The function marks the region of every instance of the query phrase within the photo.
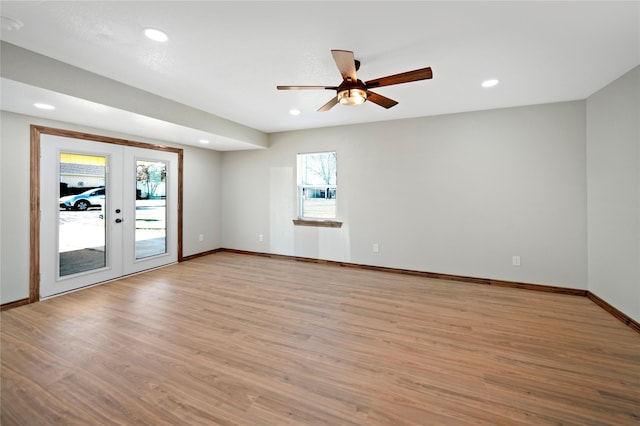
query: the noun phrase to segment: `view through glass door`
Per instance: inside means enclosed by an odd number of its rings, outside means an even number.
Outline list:
[[[40,268],[41,272],[40,295],[46,297],[119,277],[124,275],[172,263],[177,262],[177,157],[176,153],[49,135],[41,135],[41,197]]]
[[[59,154],[60,210],[58,220],[58,251],[59,257],[58,274],[62,277],[92,270],[103,268],[107,266],[106,250],[106,228],[102,209],[106,206],[106,182],[107,156],[103,155],[91,155],[68,153],[63,152]]]
[[[166,179],[167,161],[151,161],[136,159],[136,166],[135,231],[135,259],[141,259],[166,253],[167,230],[166,225]]]
[[[176,153],[139,148],[126,147],[124,159],[125,170],[123,186],[127,189],[122,203],[124,211],[128,212],[127,219],[122,222],[125,238],[122,250],[124,275],[172,263],[177,261],[177,227],[178,159]]]

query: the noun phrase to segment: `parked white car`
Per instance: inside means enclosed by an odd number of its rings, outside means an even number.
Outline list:
[[[105,187],[100,187],[91,189],[76,195],[61,197],[59,201],[60,208],[67,210],[77,210],[84,211],[93,207],[102,207],[105,201]]]

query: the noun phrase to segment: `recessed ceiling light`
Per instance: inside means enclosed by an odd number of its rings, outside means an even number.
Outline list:
[[[199,142],[202,144],[209,144],[210,142],[209,140],[205,139],[201,139]]]
[[[11,31],[16,31],[22,28],[24,24],[19,20],[11,17],[5,16],[0,16],[0,21],[2,30]]]
[[[47,110],[51,110],[55,109],[55,107],[51,105],[43,103],[34,103],[34,106],[37,108]]]
[[[490,79],[483,82],[481,83],[482,87],[488,88],[496,86],[499,82],[499,80],[495,79]]]
[[[290,115],[292,115],[296,116],[301,114],[301,111],[297,109],[291,109],[289,112]]]
[[[147,37],[152,40],[159,42],[165,42],[169,39],[168,38],[167,34],[157,29],[151,28],[147,28],[144,32]]]

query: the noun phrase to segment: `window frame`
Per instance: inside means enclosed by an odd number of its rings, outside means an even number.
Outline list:
[[[337,195],[338,179],[338,173],[337,150],[322,151],[300,152],[296,154],[296,217],[293,221],[294,225],[308,226],[331,227],[338,228],[342,226],[342,222],[338,221],[338,199]],[[335,154],[335,183],[331,184],[303,184],[303,180],[301,160],[303,156],[310,155],[318,155],[321,154]],[[304,212],[305,190],[319,190],[321,191],[332,190],[334,194],[332,198],[336,201],[333,213],[333,217],[320,217],[304,216]]]

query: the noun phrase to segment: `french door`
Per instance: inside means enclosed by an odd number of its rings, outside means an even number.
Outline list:
[[[40,297],[44,298],[145,270],[177,262],[178,180],[178,153],[155,150],[46,134],[42,134],[40,140]]]

